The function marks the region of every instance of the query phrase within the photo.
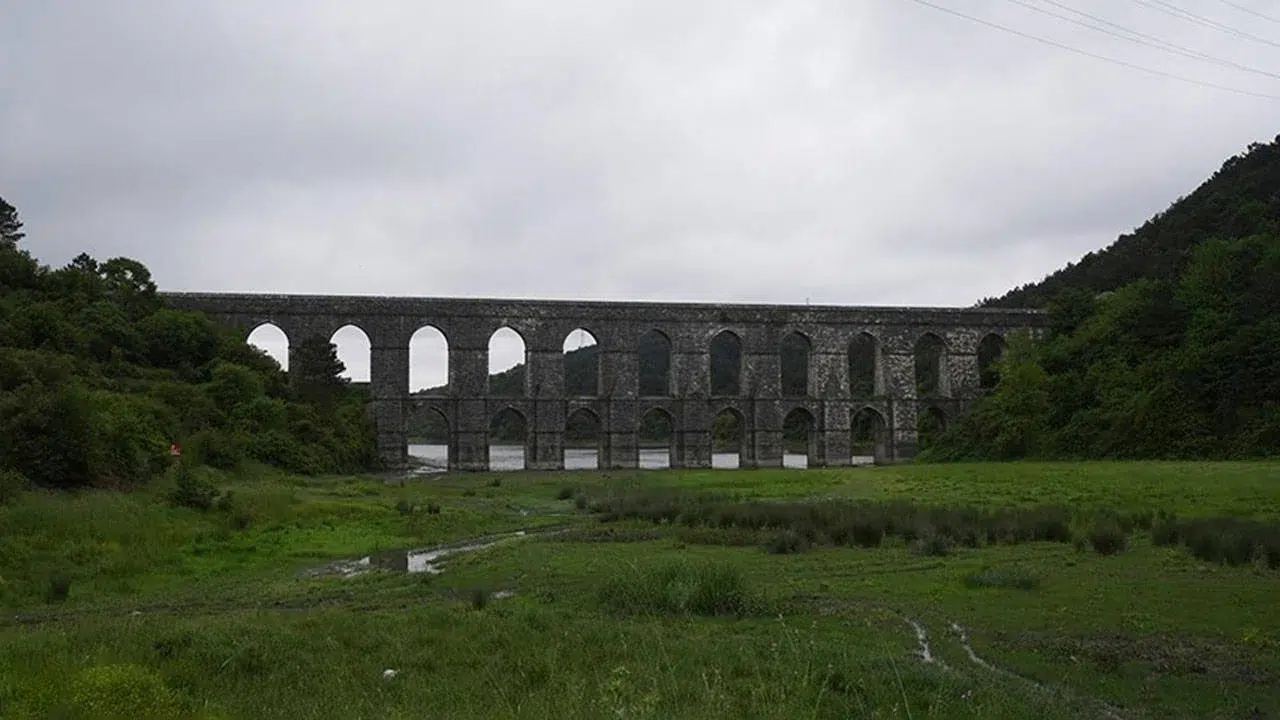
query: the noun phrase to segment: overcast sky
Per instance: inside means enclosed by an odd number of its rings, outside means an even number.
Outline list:
[[[907,305],[967,305],[1041,276],[1127,232],[1211,175],[1225,158],[1280,132],[1280,11],[1266,0],[1234,0],[1271,18],[1252,15],[1222,0],[932,0],[940,6],[1074,48],[1198,81],[1276,97],[1262,99],[1194,85],[1081,56],[907,0],[444,2],[365,0],[359,3],[256,0],[4,0],[0,15],[0,195],[19,208],[33,253],[55,267],[83,250],[103,259],[124,254],[148,264],[162,289],[176,290]],[[1065,15],[1064,6],[1257,73],[1165,53],[1035,12],[1024,4]],[[1256,41],[1153,9],[1173,6],[1258,37]],[[367,376],[367,362],[343,348],[356,377]]]

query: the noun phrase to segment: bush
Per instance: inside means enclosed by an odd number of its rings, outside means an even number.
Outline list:
[[[570,486],[564,486],[559,489],[556,496],[557,500],[568,500],[574,497],[576,490]]]
[[[437,503],[433,501],[427,503],[426,508],[426,512],[431,515],[437,515],[441,513],[441,506]]]
[[[106,720],[141,720],[178,717],[182,715],[180,699],[173,690],[166,686],[161,676],[151,669],[133,664],[122,664],[92,667],[81,672],[73,682],[70,699],[77,716]]]
[[[767,542],[766,549],[770,554],[791,554],[804,552],[809,548],[809,542],[803,536],[793,531],[787,530],[776,534]]]
[[[473,609],[478,611],[484,609],[489,603],[491,598],[491,594],[487,589],[481,588],[475,588],[470,591],[470,604]]]
[[[408,516],[413,514],[416,510],[416,506],[412,501],[405,499],[401,499],[396,502],[395,508],[398,513],[403,516]]]
[[[204,511],[211,509],[218,494],[218,490],[215,484],[205,475],[198,472],[187,461],[180,461],[174,466],[173,475],[175,484],[169,495],[169,500],[172,505],[179,507],[185,507]]]
[[[964,584],[970,588],[1004,588],[1024,590],[1032,590],[1038,588],[1041,582],[1040,578],[1027,570],[1015,567],[995,568],[988,567],[964,577]]]
[[[1112,555],[1117,554],[1125,549],[1127,545],[1127,536],[1119,523],[1112,518],[1108,518],[1099,521],[1093,528],[1088,537],[1090,544],[1095,552],[1100,555]]]
[[[245,444],[242,438],[230,432],[214,429],[207,429],[194,434],[187,442],[184,451],[193,461],[218,469],[230,471],[235,470],[240,464],[245,455]]]
[[[26,478],[20,473],[14,470],[0,470],[0,505],[4,505],[15,500],[26,487],[27,483]]]
[[[49,578],[46,590],[46,601],[50,603],[59,603],[65,601],[69,596],[70,589],[72,582],[70,575],[62,571],[55,571]]]
[[[1181,539],[1180,530],[1176,518],[1172,516],[1162,517],[1155,521],[1151,528],[1151,534],[1153,545],[1164,547],[1171,547],[1178,544]]]
[[[949,555],[952,549],[951,542],[946,538],[942,536],[934,534],[927,534],[917,539],[911,543],[911,551],[914,555],[923,556],[945,556]]]
[[[674,562],[637,572],[631,571],[620,573],[606,580],[599,590],[599,600],[608,610],[625,614],[656,615],[742,616],[764,611],[762,604],[750,597],[743,577],[738,569],[725,565],[697,564]]]

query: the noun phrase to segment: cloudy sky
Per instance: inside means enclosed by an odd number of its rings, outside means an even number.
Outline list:
[[[860,304],[965,305],[1035,279],[1132,229],[1207,178],[1227,157],[1280,132],[1280,12],[1267,0],[933,0],[777,0],[488,2],[211,0],[5,0],[0,24],[0,194],[20,209],[34,254],[56,266],[80,252],[142,259],[165,290],[180,290]],[[1170,52],[1093,31],[1051,13],[1138,37]],[[1146,72],[1074,53],[1016,33],[1145,68]],[[367,360],[347,357],[357,378],[367,374]]]

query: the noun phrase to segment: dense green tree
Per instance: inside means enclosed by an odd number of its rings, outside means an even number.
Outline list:
[[[312,336],[302,341],[291,356],[291,381],[299,399],[326,411],[331,410],[346,391],[348,383],[341,375],[347,369],[337,355],[337,348],[331,341],[319,336]]]
[[[17,210],[0,196],[0,249],[14,250],[25,234],[21,232],[23,225],[18,216]]]

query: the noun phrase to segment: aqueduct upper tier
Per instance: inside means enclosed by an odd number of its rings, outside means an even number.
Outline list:
[[[174,308],[202,312],[247,334],[268,322],[281,329],[290,341],[290,352],[310,336],[329,338],[347,324],[361,328],[370,340],[370,412],[376,423],[380,456],[392,467],[407,461],[407,418],[422,407],[439,413],[448,424],[450,469],[487,470],[490,423],[497,413],[516,411],[526,425],[526,461],[528,469],[562,469],[567,417],[587,410],[598,420],[600,468],[637,468],[639,425],[648,413],[662,413],[672,429],[671,466],[692,468],[712,466],[712,420],[721,412],[735,413],[741,424],[741,467],[779,467],[782,463],[784,418],[796,411],[809,418],[809,466],[848,466],[852,456],[854,424],[874,425],[877,461],[907,460],[916,454],[918,420],[925,415],[946,419],[963,412],[983,392],[990,355],[979,348],[1003,345],[1005,336],[1020,331],[1036,332],[1046,324],[1042,312],[1004,309],[811,306],[195,293],[165,293]],[[448,388],[438,395],[409,394],[409,348],[411,335],[426,325],[438,329],[447,340]],[[525,392],[519,397],[494,397],[489,391],[488,347],[491,334],[506,326],[525,340]],[[587,329],[597,341],[597,393],[571,395],[566,391],[563,342],[574,329]],[[713,380],[712,346],[730,346],[737,372],[730,386]],[[656,341],[661,365],[659,382],[641,382],[641,343]],[[789,356],[804,358],[787,381],[782,349],[789,342],[799,348]],[[926,344],[935,348],[922,369],[918,350]],[[934,374],[934,381],[921,385],[921,375]]]

